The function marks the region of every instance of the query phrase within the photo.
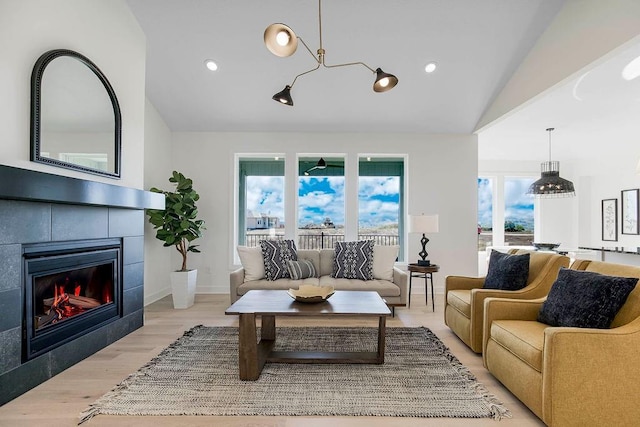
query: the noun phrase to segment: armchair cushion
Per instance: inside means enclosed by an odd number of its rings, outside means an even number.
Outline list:
[[[614,318],[637,283],[639,279],[604,275],[594,272],[567,269],[563,268],[559,272],[558,277],[552,286],[548,296],[538,315],[538,321],[553,326],[560,326],[605,329],[609,328]]]
[[[490,331],[491,337],[496,343],[509,350],[512,354],[538,372],[542,372],[542,367],[544,340],[544,330],[549,326],[538,322],[519,320],[497,320],[492,322]]]
[[[471,292],[468,290],[450,290],[446,296],[447,300],[447,304],[455,308],[463,314],[469,319],[471,315]]]
[[[518,255],[513,254],[508,254],[493,250],[491,253],[488,270],[483,287],[487,289],[512,290],[513,291],[523,289],[527,284],[529,272],[530,253]]]

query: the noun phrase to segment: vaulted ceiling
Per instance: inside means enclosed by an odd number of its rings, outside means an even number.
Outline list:
[[[277,104],[271,97],[293,81],[295,76],[317,66],[313,56],[301,45],[293,56],[280,59],[269,52],[262,41],[265,27],[276,22],[288,24],[314,53],[319,46],[318,7],[317,0],[127,0],[147,37],[147,94],[172,131],[358,132],[472,133],[484,114],[566,2],[562,0],[348,0],[323,0],[322,5],[322,36],[327,65],[361,61],[373,68],[380,68],[399,77],[399,85],[387,93],[374,93],[372,87],[375,75],[360,65],[330,69],[324,68],[299,77],[291,91],[294,107]],[[553,127],[553,156],[555,160],[596,158],[604,140],[612,151],[626,152],[631,137],[640,134],[640,78],[625,82],[619,77],[622,67],[640,54],[640,41],[614,53],[596,67],[565,82],[479,134],[479,158],[495,160],[547,160],[547,127]],[[220,68],[213,73],[204,66],[205,59],[214,59]],[[428,75],[423,69],[428,62],[438,63],[436,71]]]
[[[289,108],[270,99],[298,74],[315,67],[314,57],[301,45],[292,57],[280,58],[270,53],[263,44],[263,32],[270,23],[280,22],[289,25],[307,44],[313,52],[319,47],[318,2],[314,0],[127,0],[147,37],[147,95],[173,131],[295,131],[471,133],[484,112],[562,6],[564,0],[384,0],[325,0],[322,4],[322,35],[327,64],[361,61],[373,68],[380,68],[399,77],[399,85],[389,92],[373,93],[372,86],[375,75],[361,65],[331,69],[323,68],[299,78],[291,92],[295,105]],[[206,69],[203,62],[209,58],[215,60],[220,68],[215,73]],[[433,60],[438,66],[435,72],[426,74],[423,67]]]

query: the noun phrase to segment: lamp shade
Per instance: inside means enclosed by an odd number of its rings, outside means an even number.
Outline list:
[[[291,28],[284,24],[278,23],[270,24],[265,30],[264,35],[264,41],[267,48],[275,55],[281,57],[291,56],[296,51],[298,44],[298,40],[296,34]]]
[[[373,90],[376,92],[385,92],[391,89],[397,85],[398,81],[397,77],[391,74],[386,73],[380,68],[376,68],[376,79],[373,86]]]
[[[278,102],[289,106],[294,106],[293,101],[291,97],[290,91],[291,87],[287,84],[284,89],[280,92],[274,95],[273,95],[272,99]]]
[[[436,215],[409,215],[409,232],[414,233],[438,233],[439,229],[439,217],[436,213]]]
[[[541,163],[541,178],[531,184],[527,193],[541,198],[564,197],[568,197],[575,196],[574,183],[559,176],[559,161],[550,161]]]

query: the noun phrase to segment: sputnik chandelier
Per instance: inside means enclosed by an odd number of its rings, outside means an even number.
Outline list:
[[[375,69],[362,62],[354,62],[331,65],[325,63],[325,52],[322,42],[322,25],[321,0],[318,0],[319,44],[316,57],[308,46],[301,37],[297,36],[289,26],[281,23],[275,23],[268,26],[264,33],[264,41],[267,48],[275,55],[281,57],[291,56],[296,51],[299,39],[304,46],[317,63],[315,67],[309,70],[296,75],[291,84],[286,86],[282,91],[274,95],[271,99],[286,105],[293,106],[293,102],[290,91],[299,77],[317,70],[322,66],[326,68],[332,68],[356,65],[362,65],[377,75],[372,88],[376,92],[385,92],[391,89],[397,85],[398,81],[397,77],[391,74],[386,73],[380,68]]]

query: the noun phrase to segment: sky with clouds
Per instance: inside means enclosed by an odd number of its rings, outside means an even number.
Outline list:
[[[337,225],[344,225],[344,177],[339,176],[319,177],[299,177],[299,189],[298,193],[299,211],[298,227],[304,226],[311,223],[320,224],[328,217]],[[386,224],[397,224],[399,212],[399,177],[359,177],[359,222],[361,227],[373,227]],[[246,181],[247,189],[246,195],[247,209],[257,215],[263,213],[280,218],[284,223],[284,177],[272,176],[249,176]],[[524,224],[533,224],[533,197],[525,193],[534,178],[505,178],[505,219]],[[484,227],[490,227],[492,223],[492,180],[487,178],[478,178],[478,222]]]
[[[345,178],[340,176],[314,177],[299,177],[298,203],[299,207],[298,227],[304,226],[311,223],[320,224],[328,217],[337,225],[344,225],[344,211],[345,201],[344,190]],[[399,177],[359,177],[359,219],[361,227],[369,227],[387,224],[397,224],[399,212]],[[278,216],[284,223],[284,177],[248,176],[246,182],[247,190],[246,194],[247,210],[257,215],[263,213],[273,216]]]
[[[509,220],[517,223],[533,225],[533,217],[534,201],[533,196],[526,194],[530,184],[536,179],[530,178],[505,178],[505,220]],[[492,199],[492,179],[486,178],[478,178],[478,222],[484,227],[490,227],[492,223],[492,210],[493,206]]]

